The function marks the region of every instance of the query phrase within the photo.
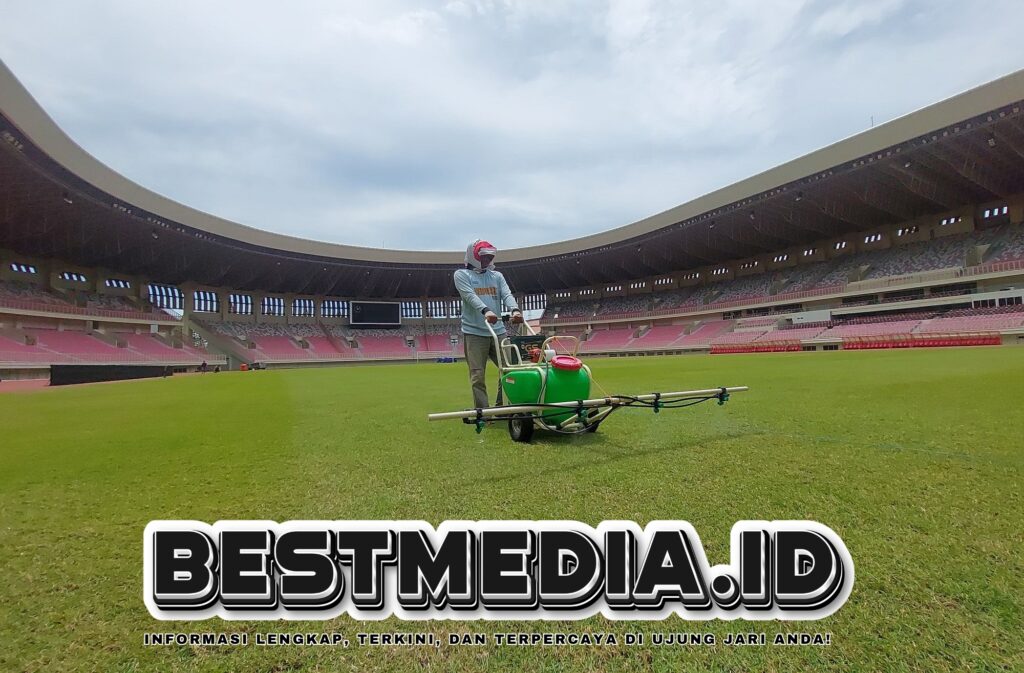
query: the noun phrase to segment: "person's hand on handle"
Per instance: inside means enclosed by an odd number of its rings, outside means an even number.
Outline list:
[[[498,320],[498,316],[492,311],[488,310],[484,314],[485,319],[491,324],[495,324]]]
[[[511,314],[510,320],[512,323],[519,324],[523,322],[523,316],[520,310],[513,310]]]

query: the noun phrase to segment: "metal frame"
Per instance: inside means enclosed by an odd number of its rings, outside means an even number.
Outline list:
[[[531,417],[535,427],[550,431],[566,433],[581,433],[597,427],[611,412],[620,407],[642,404],[649,406],[654,402],[654,410],[658,411],[660,403],[691,398],[718,398],[721,404],[733,393],[747,391],[747,386],[738,386],[696,390],[645,394],[633,396],[615,396],[557,403],[487,407],[451,412],[428,414],[428,421],[460,419],[467,423],[475,423],[479,433],[487,420],[524,420],[523,416]],[[491,323],[486,323],[498,352],[499,386],[505,374],[521,370],[539,368],[535,363],[525,364],[518,346],[507,336],[500,340]],[[557,424],[548,423],[542,414],[552,409],[576,409],[577,413]],[[544,339],[541,348],[547,358],[552,349],[547,348],[555,339],[572,339],[575,344],[571,354],[576,355],[579,343],[578,338],[553,336]],[[543,373],[539,398],[543,400],[547,381]],[[530,335],[537,335],[530,324],[523,320]],[[583,363],[584,369],[593,382],[593,376],[589,367]],[[513,363],[510,356],[514,352],[518,363]],[[596,413],[582,414],[586,410],[597,409]]]

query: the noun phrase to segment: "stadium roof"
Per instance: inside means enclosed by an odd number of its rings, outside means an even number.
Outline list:
[[[998,200],[1024,191],[1024,74],[1021,70],[632,224],[585,237],[550,244],[502,250],[498,264],[518,293],[546,291],[644,278],[774,252],[819,240]],[[147,190],[94,159],[63,132],[0,61],[0,205],[0,246],[27,255],[51,258],[177,284],[186,282],[272,292],[382,298],[455,296],[450,272],[462,263],[463,253],[401,251],[356,247],[308,240],[264,231],[210,215]]]

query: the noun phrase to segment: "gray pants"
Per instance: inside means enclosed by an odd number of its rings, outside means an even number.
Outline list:
[[[488,358],[498,366],[497,349],[493,338],[469,334],[463,334],[465,356],[468,366],[474,401],[474,408],[481,408],[489,406],[486,382],[486,368]],[[501,405],[503,399],[501,386],[499,384],[496,405]]]

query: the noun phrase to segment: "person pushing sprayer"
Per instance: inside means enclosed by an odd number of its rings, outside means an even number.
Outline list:
[[[454,276],[455,285],[462,299],[461,330],[463,334],[464,352],[468,367],[475,408],[489,407],[486,383],[486,369],[488,358],[499,367],[498,353],[491,330],[500,335],[505,334],[505,328],[499,317],[503,308],[511,309],[511,322],[520,323],[524,320],[517,302],[503,275],[494,269],[493,262],[498,251],[491,243],[478,239],[467,247],[464,267],[455,271]],[[502,390],[499,385],[497,395],[497,406],[502,404]]]

